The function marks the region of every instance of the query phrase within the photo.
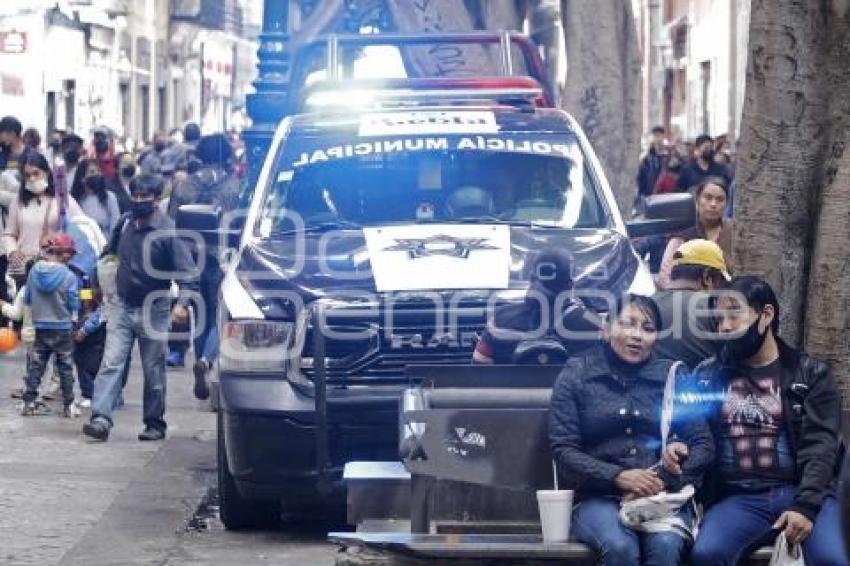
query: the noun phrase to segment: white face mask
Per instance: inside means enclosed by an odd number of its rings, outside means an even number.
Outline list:
[[[36,195],[41,195],[46,191],[48,187],[48,183],[46,179],[40,179],[33,181],[28,181],[26,187],[28,191]]]

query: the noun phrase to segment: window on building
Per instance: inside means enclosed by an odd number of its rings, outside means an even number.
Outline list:
[[[75,116],[76,94],[76,80],[65,80],[63,83],[63,90],[65,110],[65,129],[73,131],[75,128]]]
[[[150,87],[147,85],[140,86],[141,117],[142,122],[141,127],[142,136],[141,138],[144,143],[147,143],[151,141],[150,123],[150,114],[151,110],[150,105]]]
[[[705,61],[700,63],[701,71],[701,112],[702,118],[701,125],[702,127],[701,132],[711,132],[710,109],[711,77],[711,61]]]

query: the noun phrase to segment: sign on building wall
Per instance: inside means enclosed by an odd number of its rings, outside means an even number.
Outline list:
[[[26,33],[12,29],[8,31],[0,31],[0,53],[7,54],[22,54],[27,52],[28,42]]]

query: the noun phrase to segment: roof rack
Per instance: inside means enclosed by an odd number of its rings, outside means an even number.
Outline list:
[[[300,112],[311,97],[322,91],[330,92],[341,89],[350,94],[354,88],[369,89],[370,100],[384,105],[421,104],[436,100],[468,103],[472,100],[494,103],[543,107],[552,107],[554,99],[539,52],[533,43],[527,36],[515,32],[504,31],[500,32],[476,32],[429,34],[404,34],[328,35],[310,42],[300,49],[293,67],[289,103],[289,113]],[[486,77],[421,77],[401,79],[346,79],[340,72],[346,62],[345,51],[371,46],[405,47],[442,44],[499,46],[498,75]],[[305,87],[307,74],[314,69],[309,65],[317,63],[324,65],[326,79]],[[512,56],[515,45],[523,57],[527,74],[516,74]]]

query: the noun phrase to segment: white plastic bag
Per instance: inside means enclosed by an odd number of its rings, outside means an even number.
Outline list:
[[[103,301],[101,313],[101,320],[104,321],[108,320],[110,312],[116,300],[117,294],[117,273],[119,265],[119,259],[117,255],[113,254],[108,254],[97,261],[97,269],[98,285],[101,291],[103,297]]]
[[[805,566],[805,564],[801,548],[799,544],[789,544],[783,531],[777,538],[774,547],[769,566]]]

